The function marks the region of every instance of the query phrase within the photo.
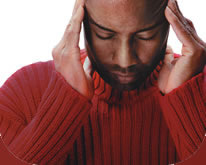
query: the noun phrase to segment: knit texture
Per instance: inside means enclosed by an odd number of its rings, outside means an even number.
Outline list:
[[[121,92],[113,88],[102,79],[96,71],[93,76],[95,92],[93,99],[89,101],[69,85],[61,75],[55,70],[53,61],[35,63],[24,67],[13,74],[4,84],[0,90],[0,131],[3,139],[9,150],[19,158],[31,163],[44,164],[76,164],[99,165],[104,164],[127,165],[131,164],[138,165],[165,165],[173,163],[189,158],[198,148],[203,140],[206,130],[206,98],[204,89],[205,85],[204,81],[205,77],[206,69],[166,95],[162,95],[157,85],[158,72],[161,70],[162,62],[155,69],[139,89]],[[85,50],[81,50],[82,64],[87,55]]]

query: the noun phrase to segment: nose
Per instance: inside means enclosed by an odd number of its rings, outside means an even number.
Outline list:
[[[113,61],[121,67],[123,68],[127,68],[132,65],[136,64],[136,62],[137,58],[135,54],[136,52],[133,50],[132,45],[132,43],[127,39],[123,39],[125,40],[122,40],[116,48],[116,50],[113,56]]]

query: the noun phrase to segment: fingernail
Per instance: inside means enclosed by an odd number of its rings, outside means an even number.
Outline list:
[[[174,53],[174,58],[179,58],[181,55]]]

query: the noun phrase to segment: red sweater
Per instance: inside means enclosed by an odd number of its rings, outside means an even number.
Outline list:
[[[4,84],[0,90],[0,132],[5,143],[12,152],[20,158],[29,162],[41,164],[76,164],[99,165],[104,164],[127,165],[131,164],[138,165],[165,165],[179,161],[188,158],[191,154],[197,150],[203,140],[206,130],[206,96],[203,90],[204,78],[204,72],[200,73],[169,93],[163,96],[158,89],[157,82],[158,73],[161,67],[162,61],[145,82],[139,90],[119,92],[103,81],[96,71],[93,76],[95,89],[95,94],[91,102],[71,87],[60,74],[55,71],[53,60],[46,62],[39,62],[22,68],[12,75]],[[81,50],[82,59],[86,58],[86,52]]]

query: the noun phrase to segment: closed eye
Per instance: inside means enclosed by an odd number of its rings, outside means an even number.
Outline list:
[[[106,37],[104,37],[96,33],[95,33],[97,37],[101,39],[102,40],[107,40],[111,39],[114,35],[115,34],[109,35]]]
[[[154,37],[158,34],[156,33],[151,36],[149,37],[143,37],[136,35],[136,38],[142,40],[152,40],[154,38],[156,38]]]

